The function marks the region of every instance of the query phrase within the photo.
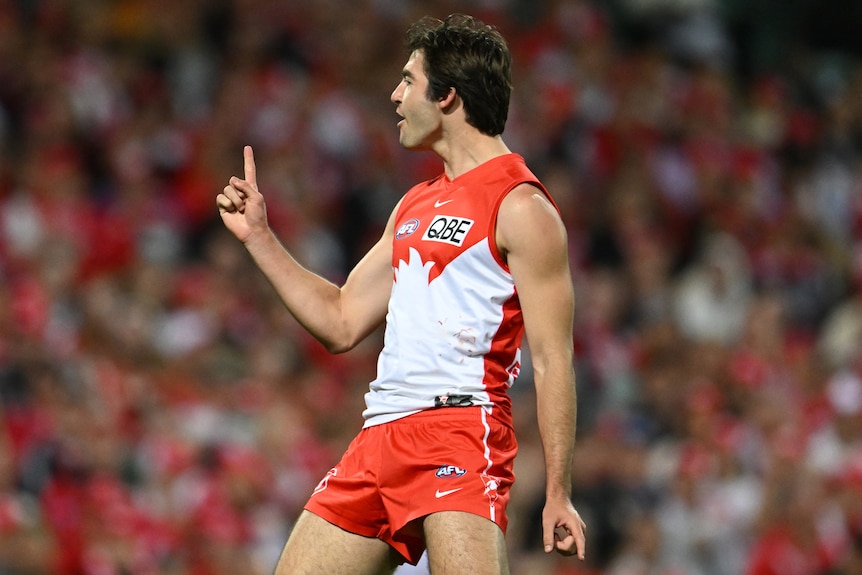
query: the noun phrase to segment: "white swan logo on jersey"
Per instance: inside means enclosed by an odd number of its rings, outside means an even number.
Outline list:
[[[439,478],[445,478],[460,477],[464,475],[467,471],[458,467],[454,465],[444,465],[439,467],[435,475]]]
[[[409,236],[415,232],[418,228],[420,223],[418,219],[414,218],[402,224],[398,229],[396,234],[395,239],[400,240],[405,238]]]
[[[464,240],[475,221],[468,219],[443,215],[437,215],[425,231],[422,239],[446,243],[460,247]]]

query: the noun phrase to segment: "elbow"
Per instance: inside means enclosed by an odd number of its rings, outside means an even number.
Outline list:
[[[371,332],[373,328],[366,329],[354,323],[342,322],[336,328],[334,325],[325,333],[315,333],[315,336],[328,352],[335,355],[345,353],[352,350],[360,344]]]
[[[321,342],[329,353],[335,355],[346,353],[356,346],[343,342]]]
[[[343,333],[343,337],[333,338],[319,338],[318,340],[330,354],[336,355],[345,353],[355,348],[358,344],[360,340],[349,336],[349,335]]]

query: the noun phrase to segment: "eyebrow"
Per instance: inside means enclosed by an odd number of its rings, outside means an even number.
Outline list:
[[[414,79],[415,77],[411,71],[405,68],[401,70],[401,74],[402,78],[407,78]]]

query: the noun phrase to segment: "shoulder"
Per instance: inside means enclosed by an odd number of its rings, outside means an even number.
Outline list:
[[[508,253],[518,248],[538,241],[547,242],[565,241],[566,232],[556,206],[543,189],[531,183],[521,183],[516,186],[504,197],[499,209],[497,219],[497,242],[501,252]]]
[[[559,213],[556,206],[544,190],[537,185],[530,183],[521,183],[512,188],[502,200],[498,214],[499,225],[504,225],[511,220],[513,223],[520,222],[528,224],[535,223],[546,223],[552,221],[560,221]]]

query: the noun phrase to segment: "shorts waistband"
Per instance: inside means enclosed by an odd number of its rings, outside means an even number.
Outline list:
[[[467,406],[463,407],[442,407],[425,409],[410,415],[388,422],[392,424],[408,425],[412,423],[421,423],[428,419],[433,419],[439,421],[477,421],[481,419],[481,413],[484,412],[490,420],[492,419],[499,423],[510,427],[507,423],[495,416],[493,411],[488,411],[485,407],[479,406]]]

